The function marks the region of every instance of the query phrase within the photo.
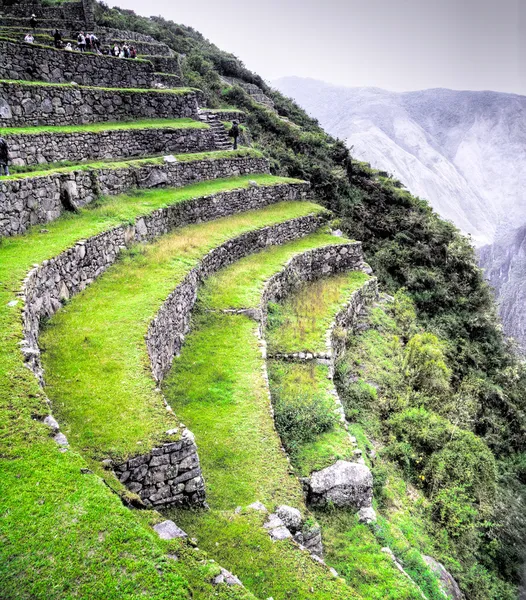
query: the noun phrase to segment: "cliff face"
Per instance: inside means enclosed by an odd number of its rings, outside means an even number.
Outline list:
[[[484,247],[479,250],[480,265],[484,268],[486,276],[495,291],[499,306],[499,310],[505,332],[509,335],[515,337],[523,349],[526,349],[526,226],[500,234],[498,242]]]
[[[356,158],[369,162],[375,167],[390,172],[404,183],[412,193],[428,200],[441,216],[452,221],[466,233],[471,234],[475,245],[480,246],[494,242],[498,226],[515,226],[526,221],[526,97],[492,92],[468,92],[439,89],[405,93],[394,93],[375,88],[342,88],[311,80],[296,78],[284,78],[275,83],[279,89],[294,98],[332,134],[344,140]]]

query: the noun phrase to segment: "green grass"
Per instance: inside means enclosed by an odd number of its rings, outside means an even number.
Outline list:
[[[347,586],[343,580],[332,576],[327,568],[315,563],[306,551],[301,551],[289,541],[273,542],[263,528],[264,517],[259,513],[248,512],[240,514],[228,513],[213,510],[199,513],[176,511],[170,511],[168,516],[173,518],[192,535],[196,535],[200,546],[212,555],[226,568],[230,569],[240,577],[245,585],[254,595],[263,600],[271,597],[275,600],[328,600],[359,599],[368,600],[367,596],[360,595],[354,588]]]
[[[92,90],[101,91],[107,91],[115,93],[155,93],[162,94],[183,95],[199,91],[201,91],[195,88],[184,87],[164,89],[154,88],[112,88],[96,86],[88,86],[66,83],[58,83],[38,81],[0,79],[0,84],[8,84],[21,86],[38,87],[51,87]]]
[[[381,546],[369,527],[358,523],[358,517],[348,511],[340,510],[331,511],[317,511],[316,516],[322,527],[324,535],[324,543],[327,563],[332,566],[344,577],[348,584],[367,600],[423,600],[419,589],[394,568],[391,558],[381,550]]]
[[[58,173],[67,173],[75,171],[83,171],[103,169],[116,169],[134,167],[140,167],[147,164],[164,164],[164,156],[157,157],[123,160],[121,159],[113,161],[109,160],[88,162],[64,166],[57,166],[53,164],[43,165],[35,165],[36,170],[25,167],[28,172],[18,172],[6,177],[2,177],[2,181],[17,180],[29,177],[34,177],[45,176]],[[263,156],[259,151],[247,148],[242,148],[235,151],[231,150],[223,151],[213,151],[198,153],[188,153],[175,155],[179,162],[188,162],[206,160],[214,160],[229,159],[245,157],[259,158]]]
[[[356,271],[340,274],[310,282],[279,304],[273,305],[269,317],[269,325],[267,331],[267,339],[270,352],[296,352],[300,351],[319,352],[326,352],[326,337],[327,331],[335,316],[353,291],[357,290],[369,277],[362,272]]]
[[[103,600],[125,598],[180,599],[190,597],[188,581],[194,598],[246,598],[248,594],[240,590],[213,589],[206,581],[214,567],[202,562],[203,554],[160,541],[148,525],[158,516],[146,511],[133,513],[123,506],[119,498],[96,475],[80,473],[88,464],[74,449],[62,454],[49,434],[49,429],[35,418],[45,416],[49,410],[36,380],[23,363],[17,343],[22,339],[21,304],[9,307],[31,266],[59,253],[78,240],[91,236],[163,206],[195,197],[247,185],[250,177],[210,182],[176,190],[154,190],[135,196],[115,197],[90,210],[83,210],[77,215],[68,215],[46,226],[49,233],[39,233],[40,226],[22,237],[3,239],[0,244],[0,470],[0,581],[4,599],[35,599],[91,598]],[[256,177],[262,183],[278,183],[281,179],[268,176]],[[181,559],[177,562],[168,558],[167,553],[177,553]]]
[[[13,135],[65,134],[88,133],[99,133],[109,131],[144,129],[209,129],[208,125],[202,122],[187,118],[179,119],[145,119],[128,122],[107,122],[81,125],[59,126],[46,126],[11,128],[0,128],[0,136],[5,137]]]
[[[247,505],[257,500],[271,505],[282,502],[303,507],[303,498],[298,481],[291,475],[274,428],[266,384],[262,372],[263,360],[256,340],[257,323],[244,316],[214,313],[203,313],[196,317],[193,330],[187,338],[180,357],[175,357],[172,369],[163,386],[167,398],[177,415],[195,433],[210,505],[213,509],[232,510],[238,505]]]
[[[328,378],[328,367],[311,362],[307,363],[292,363],[274,360],[269,360],[268,365],[271,392],[274,404],[278,400],[286,404],[293,403],[301,397],[303,402],[308,403],[320,398],[330,411],[336,408],[335,398],[329,392],[334,389],[333,383]],[[289,444],[285,443],[286,435],[283,439],[288,451],[298,476],[307,477],[313,472],[333,464],[340,459],[347,460],[352,458],[353,447],[350,442],[348,434],[336,416],[333,426],[330,430],[314,436],[309,440],[296,443],[291,439]],[[297,427],[294,435],[298,435]]]
[[[200,293],[200,304],[209,309],[221,309],[232,308],[236,309],[249,308],[257,308],[261,300],[261,295],[266,281],[282,267],[295,255],[308,250],[335,244],[346,243],[345,239],[336,237],[324,232],[315,233],[281,246],[273,246],[263,251],[246,257],[213,275],[206,280]]]
[[[150,373],[144,337],[149,324],[168,295],[184,277],[210,249],[241,233],[322,210],[315,205],[304,202],[284,202],[263,209],[180,229],[153,244],[131,249],[112,267],[86,290],[77,296],[52,319],[41,337],[48,393],[56,409],[57,418],[66,424],[65,433],[72,444],[94,459],[110,456],[119,459],[138,454],[163,439],[163,432],[175,426],[165,409]]]

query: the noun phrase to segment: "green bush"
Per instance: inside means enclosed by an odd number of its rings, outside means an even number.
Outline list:
[[[292,453],[302,444],[314,441],[320,434],[332,429],[336,423],[336,416],[334,412],[334,407],[328,399],[320,394],[301,393],[294,397],[284,394],[280,394],[279,390],[275,396],[274,405],[276,427],[287,450]]]
[[[451,376],[451,371],[447,365],[445,359],[445,345],[433,334],[425,332],[414,335],[409,341],[405,350],[405,372],[412,386],[417,390],[432,394],[441,395],[449,390],[449,383]]]

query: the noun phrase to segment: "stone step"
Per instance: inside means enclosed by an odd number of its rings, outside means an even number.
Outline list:
[[[168,90],[135,90],[92,87],[75,85],[21,82],[0,80],[0,127],[57,126],[105,122],[128,121],[132,119],[161,118],[198,118],[198,91],[184,88]]]

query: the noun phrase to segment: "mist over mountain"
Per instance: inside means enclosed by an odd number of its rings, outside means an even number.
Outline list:
[[[512,94],[434,89],[415,92],[396,93],[374,88],[342,88],[314,80],[290,77],[274,82],[279,90],[295,99],[333,135],[345,140],[355,157],[392,174],[401,180],[413,194],[426,198],[440,215],[452,221],[462,230],[472,236],[473,243],[479,247],[480,263],[495,290],[505,331],[526,346],[526,97]]]
[[[353,156],[391,173],[402,181],[411,192],[429,200],[440,215],[451,220],[463,231],[472,235],[475,245],[480,246],[494,242],[498,230],[526,223],[526,97],[512,94],[434,89],[415,92],[397,93],[374,88],[344,88],[309,79],[287,77],[274,82],[278,89],[296,100],[332,134],[344,140],[349,147],[353,146]]]

